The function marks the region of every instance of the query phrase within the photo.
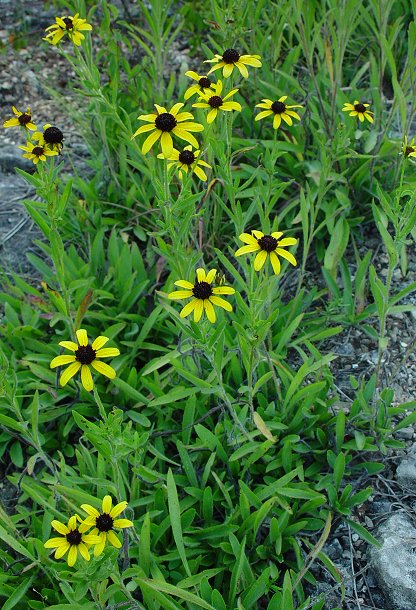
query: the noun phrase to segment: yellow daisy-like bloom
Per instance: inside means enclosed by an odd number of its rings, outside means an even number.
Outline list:
[[[205,60],[205,63],[213,63],[217,64],[209,70],[208,75],[214,71],[222,68],[222,71],[224,78],[228,78],[232,73],[235,66],[244,78],[248,78],[248,71],[246,65],[257,68],[262,66],[259,55],[240,55],[237,50],[231,48],[224,51],[223,56],[215,54],[214,58],[209,60]]]
[[[185,121],[193,121],[194,117],[190,112],[178,112],[185,105],[182,103],[178,103],[173,106],[169,112],[165,108],[154,104],[158,114],[141,115],[137,118],[151,124],[140,126],[130,139],[132,139],[142,133],[153,131],[147,138],[142,147],[142,153],[147,154],[158,139],[161,138],[161,147],[163,155],[167,158],[172,155],[173,149],[173,142],[171,133],[191,144],[197,149],[199,144],[191,132],[198,132],[203,131],[204,127],[198,123]]]
[[[81,508],[89,515],[83,522],[82,526],[89,528],[95,526],[90,535],[98,536],[100,541],[94,548],[94,557],[99,556],[103,551],[107,541],[113,546],[117,548],[121,548],[122,544],[114,532],[114,529],[121,529],[134,526],[133,522],[125,518],[116,519],[125,509],[127,505],[126,501],[121,502],[112,507],[112,498],[107,494],[102,501],[102,508],[101,512],[92,506],[87,504],[81,505]]]
[[[23,127],[33,131],[37,129],[35,124],[32,121],[32,119],[30,107],[28,107],[27,111],[24,113],[20,111],[14,106],[12,106],[12,110],[15,116],[11,118],[6,120],[3,124],[3,128],[14,127]]]
[[[293,123],[292,117],[300,121],[300,117],[296,112],[291,109],[296,108],[302,108],[302,105],[287,105],[285,102],[288,96],[281,96],[278,100],[273,102],[272,100],[266,98],[262,99],[262,103],[257,104],[256,107],[265,109],[255,117],[255,121],[258,121],[266,117],[274,114],[273,124],[273,128],[276,129],[280,128],[282,118],[290,127]]]
[[[66,34],[76,46],[80,46],[85,37],[81,32],[83,31],[92,30],[92,26],[87,23],[85,19],[79,18],[79,12],[72,17],[70,16],[57,17],[55,23],[44,30],[50,32],[42,39],[53,45],[58,45],[61,40]]]
[[[212,81],[206,76],[199,76],[196,72],[192,71],[188,71],[184,74],[197,82],[197,84],[192,85],[186,90],[184,95],[184,99],[187,100],[194,95],[204,93],[212,87],[213,85]]]
[[[183,299],[193,297],[191,301],[184,306],[180,313],[181,318],[188,316],[193,310],[194,314],[194,321],[198,323],[201,318],[204,310],[205,310],[208,320],[213,323],[217,320],[213,305],[219,306],[230,312],[232,311],[232,306],[225,300],[217,295],[231,295],[235,293],[234,288],[222,285],[213,287],[211,286],[216,274],[216,269],[211,269],[207,275],[203,268],[198,268],[196,271],[197,278],[195,284],[185,280],[178,280],[173,283],[185,290],[175,291],[168,294],[168,298],[173,299]]]
[[[19,146],[20,150],[21,149],[27,152],[21,156],[25,158],[32,160],[35,165],[40,161],[45,162],[47,156],[53,156],[58,154],[58,152],[50,149],[45,143],[38,142],[40,143],[35,144],[30,141],[28,141],[26,146]]]
[[[101,544],[101,540],[99,536],[91,534],[85,535],[85,533],[90,527],[82,524],[77,527],[77,520],[81,521],[78,515],[70,517],[67,525],[55,520],[51,522],[52,527],[62,535],[62,537],[55,537],[51,538],[44,543],[44,548],[55,548],[55,558],[60,559],[69,551],[67,559],[68,566],[72,567],[75,563],[77,559],[78,551],[86,561],[90,561],[90,556],[87,545]]]
[[[254,262],[254,267],[255,271],[259,271],[265,263],[268,256],[269,256],[275,274],[278,275],[281,270],[281,266],[279,256],[285,259],[296,267],[297,262],[294,256],[283,248],[297,244],[297,239],[289,237],[281,239],[283,232],[274,232],[269,235],[257,230],[252,230],[252,235],[244,233],[239,236],[240,240],[247,244],[236,251],[234,256],[240,256],[252,252],[257,252]]]
[[[199,99],[206,101],[194,103],[192,106],[198,108],[211,108],[207,115],[207,123],[209,124],[213,122],[218,114],[218,110],[227,111],[232,111],[234,110],[241,111],[241,106],[238,102],[232,101],[226,101],[236,93],[240,89],[232,89],[224,98],[220,96],[223,88],[222,81],[218,81],[212,88],[213,90],[199,95]]]
[[[402,152],[405,157],[416,157],[415,137],[414,136],[410,142],[408,142],[407,136],[404,136],[404,139],[402,147]]]
[[[84,388],[90,392],[93,388],[93,383],[90,366],[100,373],[111,379],[115,379],[116,371],[110,366],[98,359],[103,358],[119,356],[120,352],[118,348],[102,348],[110,339],[104,336],[98,336],[90,346],[87,334],[85,329],[78,329],[76,333],[78,344],[71,341],[60,341],[59,345],[74,352],[74,355],[61,355],[54,358],[50,364],[51,368],[63,365],[70,364],[60,376],[60,385],[65,386],[72,377],[81,369],[81,381]]]
[[[37,131],[33,134],[32,139],[41,143],[46,144],[49,149],[58,151],[59,152],[62,150],[63,146],[64,135],[60,129],[49,124],[45,124],[43,128],[44,133]]]
[[[172,166],[177,166],[179,177],[182,181],[183,177],[182,172],[188,173],[188,171],[194,172],[203,181],[207,181],[207,177],[200,165],[210,168],[212,167],[208,163],[198,158],[201,150],[196,150],[192,151],[192,147],[188,145],[180,152],[174,148],[171,155],[168,157],[168,161],[173,161],[167,165],[169,170]],[[165,159],[164,155],[161,153],[157,158]]]
[[[372,115],[373,113],[367,109],[370,105],[367,103],[361,103],[355,99],[353,104],[349,103],[344,103],[344,107],[341,110],[345,112],[349,112],[349,116],[357,116],[362,123],[366,118],[372,124],[374,120]]]

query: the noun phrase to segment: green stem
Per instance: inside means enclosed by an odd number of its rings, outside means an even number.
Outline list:
[[[107,418],[104,407],[97,390],[95,385],[94,384],[93,392],[94,398],[98,407],[100,415],[102,419],[105,423],[107,422]]]

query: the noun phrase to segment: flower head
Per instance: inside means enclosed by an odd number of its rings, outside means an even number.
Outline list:
[[[402,148],[402,154],[406,157],[416,157],[416,151],[415,138],[414,136],[410,142],[408,142],[407,136],[404,136],[404,138]]]
[[[241,247],[235,253],[235,257],[252,252],[257,252],[254,262],[254,268],[257,272],[262,268],[268,256],[269,256],[275,274],[278,275],[280,273],[281,267],[279,256],[285,259],[296,267],[297,262],[294,256],[283,248],[296,244],[298,240],[290,237],[281,239],[283,232],[274,232],[269,235],[257,230],[252,230],[252,235],[243,232],[238,238],[247,245]]]
[[[190,86],[185,92],[184,97],[185,101],[194,95],[204,93],[212,87],[213,85],[212,81],[206,75],[200,76],[196,72],[192,71],[188,71],[184,74],[197,82]]]
[[[45,124],[43,128],[44,133],[37,131],[33,134],[32,139],[33,140],[46,144],[50,150],[55,150],[60,152],[63,147],[64,136],[62,132],[59,128],[55,127],[50,124]]]
[[[302,108],[302,105],[287,105],[285,102],[288,96],[281,96],[276,102],[266,98],[262,99],[262,103],[257,104],[256,107],[263,108],[265,109],[256,116],[255,121],[258,121],[266,117],[274,114],[273,124],[273,128],[276,129],[280,128],[282,118],[290,127],[293,124],[292,117],[300,121],[300,117],[292,108]]]
[[[60,341],[59,345],[74,352],[74,355],[61,355],[54,358],[50,364],[51,368],[67,364],[69,365],[62,374],[60,378],[60,385],[65,386],[72,377],[81,369],[81,381],[84,388],[88,391],[93,390],[93,383],[90,366],[100,373],[111,379],[115,378],[116,372],[112,367],[100,360],[102,358],[119,356],[120,352],[117,348],[102,348],[110,339],[104,336],[98,336],[91,345],[88,340],[87,332],[83,329],[78,329],[76,333],[78,344],[71,341]]]
[[[19,126],[33,131],[36,130],[36,125],[32,121],[30,106],[25,113],[20,111],[14,106],[12,106],[12,110],[15,116],[11,118],[6,120],[3,124],[4,128]]]
[[[74,515],[69,520],[67,525],[55,520],[51,522],[52,527],[62,535],[61,537],[55,537],[51,538],[44,543],[44,548],[55,548],[55,558],[60,559],[69,551],[67,559],[67,563],[71,567],[76,563],[78,551],[85,560],[90,561],[90,556],[87,545],[98,544],[102,541],[99,536],[91,534],[85,535],[89,527],[82,524],[77,527],[77,520],[81,521],[78,515]]]
[[[197,149],[199,144],[191,132],[199,132],[204,129],[203,125],[193,122],[185,122],[188,121],[193,121],[194,117],[190,112],[179,112],[184,105],[183,103],[178,103],[173,106],[169,112],[165,108],[155,104],[157,114],[140,115],[137,119],[151,123],[149,124],[140,126],[133,135],[131,139],[142,133],[153,131],[146,139],[142,147],[142,153],[146,155],[159,138],[161,139],[161,146],[163,155],[167,158],[173,153],[173,142],[171,134],[175,135],[181,139],[191,144]]]
[[[119,539],[114,532],[115,529],[121,529],[134,526],[133,522],[125,518],[116,519],[125,509],[128,506],[126,501],[121,502],[112,507],[112,498],[107,494],[102,501],[102,507],[100,511],[90,505],[86,504],[81,505],[81,508],[89,515],[83,522],[82,526],[87,528],[94,527],[90,534],[99,537],[99,541],[94,548],[94,557],[101,555],[107,541],[115,547],[119,549],[122,545]]]
[[[353,104],[349,103],[344,103],[344,107],[341,110],[345,112],[349,112],[349,116],[357,116],[360,122],[364,122],[364,119],[367,119],[372,124],[374,120],[372,115],[373,113],[367,109],[370,105],[367,103],[362,103],[355,99]]]
[[[238,91],[238,89],[231,90],[228,94],[223,97],[221,96],[223,87],[222,81],[219,81],[212,86],[212,90],[200,94],[199,99],[206,101],[194,103],[192,106],[198,108],[211,108],[207,115],[207,123],[209,124],[213,122],[218,114],[218,110],[226,111],[230,111],[234,110],[241,111],[241,106],[238,102],[232,101],[226,101]]]
[[[85,21],[87,20],[79,18],[79,12],[72,17],[70,16],[56,17],[56,22],[44,30],[50,32],[42,39],[53,45],[58,45],[62,38],[67,34],[70,39],[76,46],[80,46],[82,41],[86,37],[81,32],[83,31],[92,30],[92,26]]]
[[[237,50],[231,48],[224,51],[223,56],[215,54],[214,58],[209,60],[205,60],[205,63],[215,63],[208,73],[208,75],[214,71],[222,68],[224,78],[228,78],[232,73],[235,66],[244,78],[248,78],[248,71],[246,66],[248,65],[256,68],[261,67],[260,56],[258,55],[240,55]]]
[[[194,284],[185,280],[179,280],[174,282],[175,285],[184,289],[167,294],[169,299],[183,299],[192,297],[192,300],[185,305],[179,314],[181,318],[188,316],[193,310],[194,314],[194,321],[198,323],[202,316],[204,309],[210,322],[214,323],[216,320],[216,316],[213,305],[219,306],[230,312],[232,311],[232,306],[225,300],[217,295],[231,295],[235,293],[234,288],[222,285],[213,287],[211,286],[216,274],[216,269],[212,269],[206,274],[205,269],[199,268],[196,271],[196,281]]]
[[[50,149],[44,142],[35,143],[28,141],[26,146],[19,146],[20,149],[26,151],[23,157],[32,160],[35,165],[40,161],[46,161],[46,156],[53,156],[58,154],[58,152]]]
[[[183,176],[183,172],[188,173],[188,171],[194,172],[201,180],[206,181],[207,177],[201,166],[211,168],[211,166],[203,160],[198,158],[200,154],[200,150],[192,150],[192,146],[188,145],[181,152],[173,148],[172,154],[167,159],[172,162],[167,164],[169,170],[172,166],[176,166],[178,171],[179,177],[182,181]],[[157,158],[165,159],[164,155],[161,153]]]

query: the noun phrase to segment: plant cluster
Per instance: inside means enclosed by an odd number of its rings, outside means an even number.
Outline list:
[[[113,3],[57,2],[61,15],[45,30],[50,52],[66,61],[75,74],[72,120],[88,146],[90,172],[63,172],[72,153],[62,130],[51,121],[38,131],[30,113],[13,108],[3,127],[19,129],[27,137],[23,156],[33,161],[33,173],[16,170],[37,194],[23,203],[42,234],[35,253],[27,253],[33,276],[2,270],[0,347],[0,453],[6,468],[7,495],[0,506],[3,574],[0,590],[6,608],[185,610],[323,610],[326,597],[310,593],[315,582],[314,562],[321,562],[339,589],[341,608],[346,592],[339,571],[323,549],[334,525],[342,519],[371,545],[378,543],[356,518],[355,508],[371,497],[370,476],[383,470],[383,456],[402,445],[393,432],[416,422],[415,402],[397,404],[382,362],[389,345],[389,315],[413,310],[404,300],[416,287],[408,278],[408,252],[416,235],[415,142],[410,129],[416,113],[416,21],[412,8],[389,0],[358,5],[352,0],[257,2],[139,2],[137,14],[126,3],[124,20]],[[372,339],[379,358],[370,374],[350,378],[350,388],[341,397],[332,373],[336,358],[326,343],[349,329],[358,329]],[[386,258],[387,274],[381,274],[374,251],[365,247],[364,236],[377,234]],[[392,276],[399,269],[406,285],[396,292]],[[187,41],[189,51],[178,59],[180,38]],[[393,90],[393,102],[387,105],[386,82]],[[212,65],[200,75],[201,61]],[[174,301],[185,301],[179,312]]]

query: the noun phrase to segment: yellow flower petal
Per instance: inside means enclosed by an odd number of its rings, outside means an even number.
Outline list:
[[[114,506],[111,510],[110,512],[110,516],[114,519],[115,518],[124,511],[127,506],[127,501],[122,501]]]
[[[219,286],[213,288],[212,291],[214,295],[222,294],[225,295],[231,295],[235,293],[235,289],[229,286]]]
[[[93,517],[99,517],[100,514],[98,510],[94,507],[88,504],[82,504],[81,507],[81,509],[89,515]]]
[[[212,108],[208,114],[206,119],[208,124],[211,124],[215,119],[218,113],[218,109],[216,108]]]
[[[107,495],[103,498],[102,503],[102,512],[107,514],[111,514],[110,513],[112,509],[112,499],[110,495]]]
[[[199,322],[202,316],[204,308],[203,300],[201,299],[196,299],[196,304],[194,310],[194,319],[195,323]]]
[[[191,282],[184,280],[178,280],[174,282],[175,285],[183,288],[192,290],[194,286]]]
[[[295,238],[289,237],[279,240],[278,243],[278,247],[283,247],[287,246],[296,245],[298,240]],[[274,236],[273,233],[272,236]]]
[[[48,540],[44,543],[44,547],[47,548],[61,548],[62,546],[66,546],[68,543],[65,537],[53,537]]]
[[[297,262],[294,256],[289,252],[280,248],[276,248],[275,252],[280,256],[290,262],[293,266],[297,266]]]
[[[171,135],[167,132],[163,132],[161,136],[161,146],[163,154],[167,159],[172,154],[173,150],[173,141]]]
[[[217,306],[221,307],[226,310],[230,312],[232,311],[232,307],[231,304],[224,299],[220,298],[221,297],[211,295],[209,298],[210,302]]]
[[[206,273],[204,269],[202,268],[197,268],[196,273],[198,282],[202,282],[206,281]]]
[[[56,551],[54,557],[57,559],[59,559],[63,557],[70,548],[70,546],[69,542],[66,541],[66,544],[56,549]]]
[[[225,64],[223,70],[223,75],[226,79],[227,78],[232,74],[234,68],[234,64]]]
[[[122,544],[118,538],[113,531],[112,532],[111,530],[107,532],[107,537],[109,542],[116,548],[121,548]]]
[[[63,372],[60,377],[60,385],[63,387],[67,384],[70,379],[77,373],[81,366],[80,362],[76,361],[69,365]]]
[[[100,350],[109,340],[109,338],[105,336],[98,336],[93,342],[92,344],[92,348],[95,350]]]
[[[257,239],[250,234],[246,233],[243,233],[239,235],[239,239],[244,242],[243,243],[251,245],[258,245],[258,243]],[[259,236],[262,237],[263,235]]]
[[[280,127],[281,121],[281,116],[278,114],[276,114],[273,121],[273,127],[274,129],[278,129]]]
[[[281,269],[281,265],[278,257],[274,251],[270,252],[270,258],[274,273],[277,275],[279,274]]]
[[[105,349],[100,349],[96,351],[96,357],[99,358],[115,357],[121,354],[118,348],[103,348]]]
[[[240,60],[235,63],[235,64],[241,74],[244,78],[248,78],[249,75],[246,67]]]
[[[85,544],[81,542],[78,546],[78,549],[82,557],[87,561],[91,560],[90,559],[90,555],[88,550]]]
[[[82,365],[81,370],[81,380],[82,384],[85,389],[85,390],[89,392],[93,390],[93,382],[91,372],[89,365]]]
[[[143,154],[147,154],[155,143],[158,140],[162,133],[160,130],[156,130],[148,136],[143,144],[142,149],[141,149]]]
[[[261,250],[256,256],[254,262],[254,267],[255,271],[259,271],[263,266],[266,260],[267,256],[267,251],[265,250]]]
[[[73,545],[72,545],[69,550],[68,556],[67,560],[68,566],[72,567],[76,562],[77,558],[77,546]]]
[[[260,250],[260,246],[257,244],[252,244],[244,246],[243,246],[238,249],[235,253],[236,257],[249,253],[259,250]]]
[[[75,355],[61,355],[56,357],[52,360],[50,364],[50,368],[53,368],[74,362],[76,359]]]
[[[206,276],[205,281],[206,282],[209,284],[211,284],[215,277],[217,269],[211,269]]]
[[[209,299],[205,299],[203,302],[204,308],[208,319],[211,323],[215,323],[216,319],[216,315],[212,304]]]
[[[77,351],[79,345],[72,341],[62,341],[58,343],[61,346],[72,351]]]
[[[94,360],[91,364],[92,367],[97,371],[103,375],[113,380],[116,376],[116,372],[114,368],[105,363],[100,361],[101,360]]]
[[[76,331],[76,334],[79,346],[87,346],[88,344],[88,338],[86,330],[82,329],[80,329]]]
[[[192,299],[191,301],[184,306],[180,313],[180,317],[183,318],[189,315],[194,309],[195,308],[197,303],[197,299]]]
[[[113,524],[113,527],[123,529],[128,527],[132,527],[134,525],[133,522],[127,519],[116,519]]]

